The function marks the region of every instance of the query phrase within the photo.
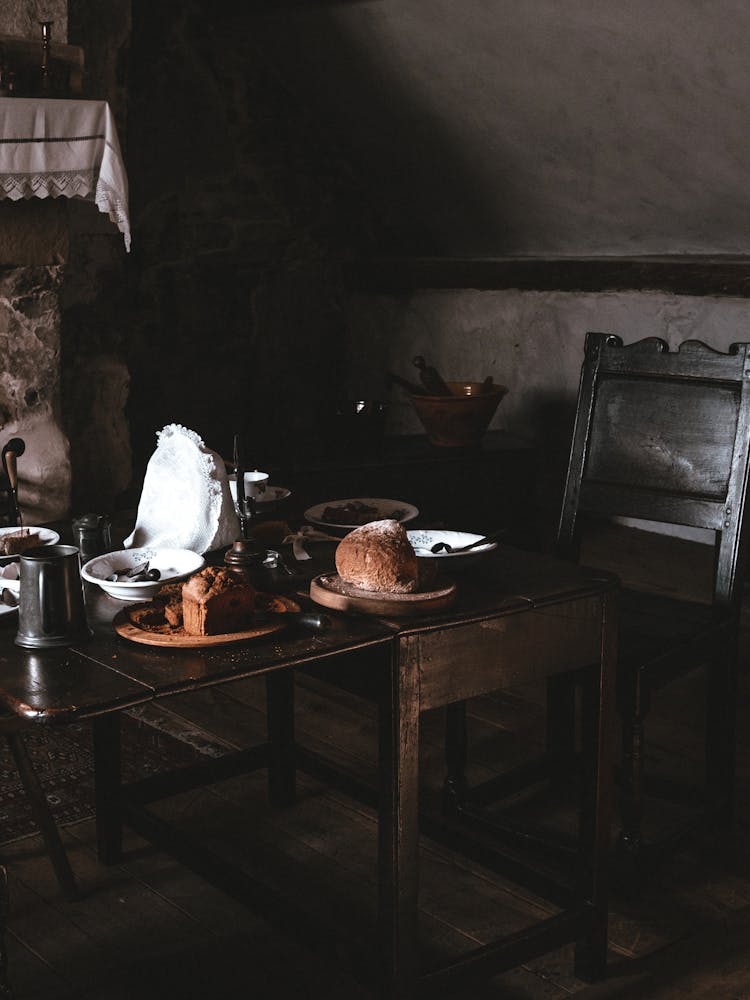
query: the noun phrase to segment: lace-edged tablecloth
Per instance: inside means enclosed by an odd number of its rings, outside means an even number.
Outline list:
[[[131,237],[128,210],[128,183],[114,120],[107,101],[18,98],[0,98],[0,198],[16,200],[38,197],[75,197],[93,201],[101,212],[106,213],[123,235],[126,249],[130,250]]]

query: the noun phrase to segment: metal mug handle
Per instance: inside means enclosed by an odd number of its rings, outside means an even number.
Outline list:
[[[41,616],[41,629],[44,636],[54,635],[59,627],[58,611],[59,607],[59,591],[65,584],[57,570],[64,569],[64,565],[49,562],[41,565],[39,569],[38,582],[38,597]],[[52,581],[48,580],[51,573],[58,578]]]

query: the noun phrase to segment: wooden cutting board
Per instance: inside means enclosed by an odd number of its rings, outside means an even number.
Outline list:
[[[181,627],[173,629],[168,626],[148,628],[136,624],[131,618],[130,613],[148,605],[135,605],[118,612],[113,621],[114,630],[124,638],[140,644],[176,648],[192,648],[220,646],[247,641],[271,634],[284,628],[283,611],[299,611],[300,607],[295,601],[282,595],[273,595],[272,607],[279,613],[279,617],[245,631],[203,636],[188,635]]]
[[[408,616],[435,611],[448,606],[453,602],[456,592],[456,583],[449,582],[439,589],[409,594],[389,594],[368,592],[347,583],[340,578],[338,574],[331,573],[318,576],[311,581],[310,591],[311,598],[321,605],[340,611],[355,611],[368,614],[388,616]]]

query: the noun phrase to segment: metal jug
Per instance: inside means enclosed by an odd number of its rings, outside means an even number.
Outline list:
[[[81,578],[79,568],[79,552],[75,546],[59,544],[30,548],[20,555],[20,582],[18,630],[15,640],[17,645],[32,648],[67,646],[91,635],[86,619]]]

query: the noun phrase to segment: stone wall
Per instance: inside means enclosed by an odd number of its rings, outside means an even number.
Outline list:
[[[29,38],[41,38],[39,20],[53,21],[53,38],[61,42],[67,42],[68,22],[68,0],[4,0],[0,6],[0,35],[5,34]]]
[[[18,462],[18,497],[27,523],[34,524],[64,516],[70,507],[70,466],[68,442],[61,429],[60,412],[60,319],[59,296],[63,268],[57,265],[45,267],[0,268],[0,356],[4,361],[0,374],[0,432],[3,436],[2,445],[17,435],[27,444],[25,452]]]
[[[92,507],[108,510],[132,480],[132,456],[125,409],[129,376],[123,360],[125,265],[122,237],[92,204],[77,201],[33,199],[27,202],[0,202],[0,263],[4,274],[0,299],[0,341],[13,348],[2,352],[1,386],[13,405],[0,405],[0,444],[18,434],[28,445],[18,465],[25,519],[50,520]],[[112,0],[104,19],[90,5],[80,16],[86,0],[73,0],[71,25],[79,33],[75,39],[88,53],[84,96],[109,99],[124,143],[124,77],[116,75],[127,63],[116,55],[126,50],[129,37],[129,2]],[[36,36],[38,16],[54,20],[53,40],[65,41],[68,29],[68,2],[57,2],[37,11],[36,4],[9,2],[0,10],[0,33]]]

